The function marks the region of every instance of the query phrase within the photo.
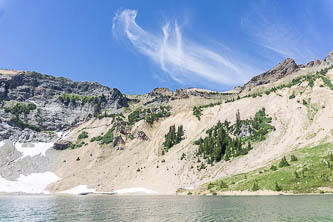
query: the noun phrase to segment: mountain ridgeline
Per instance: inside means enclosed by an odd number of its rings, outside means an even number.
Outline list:
[[[127,95],[114,88],[112,89],[94,82],[75,82],[68,79],[32,72],[8,70],[0,70],[0,176],[9,180],[16,180],[22,173],[26,175],[33,173],[52,172],[61,178],[47,187],[48,192],[57,193],[82,185],[101,192],[106,192],[129,187],[142,187],[164,194],[217,194],[235,191],[247,191],[257,192],[263,189],[278,192],[333,192],[333,171],[330,170],[333,163],[329,153],[333,142],[332,116],[333,104],[333,51],[323,60],[312,61],[305,65],[296,64],[294,60],[288,58],[269,71],[254,77],[247,83],[228,92],[219,92],[195,88],[181,89],[174,91],[164,88],[158,88],[147,94],[141,95]],[[47,145],[49,148],[37,155],[34,150]]]

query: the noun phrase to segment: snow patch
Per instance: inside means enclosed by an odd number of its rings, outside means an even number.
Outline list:
[[[56,134],[58,138],[58,140],[63,139],[65,139],[69,136],[70,132],[70,131],[65,132],[61,131],[60,132],[56,132]]]
[[[72,194],[77,195],[85,193],[94,193],[97,191],[94,189],[89,189],[87,185],[79,185],[77,186],[72,188],[61,192],[60,193],[68,194]]]
[[[33,173],[31,174],[26,176],[22,175],[19,176],[16,181],[12,181],[8,180],[5,179],[0,176],[0,192],[13,193],[20,192],[24,193],[39,194],[47,194],[49,193],[45,190],[48,185],[57,181],[61,179],[53,173],[51,172],[46,172],[42,173]]]
[[[113,193],[121,195],[124,194],[158,194],[158,192],[145,188],[141,187],[134,187],[130,188],[126,188],[113,191]]]
[[[71,131],[66,131],[68,132],[64,132],[61,139],[66,139],[71,135]]]
[[[1,141],[0,142],[0,147],[4,146],[5,144],[5,142]]]
[[[195,188],[193,186],[189,186],[184,188],[186,190],[193,190]]]
[[[51,148],[54,144],[55,143],[47,143],[40,142],[36,143],[32,143],[33,145],[33,147],[27,146],[23,146],[23,143],[15,143],[15,147],[17,151],[21,152],[23,154],[21,158],[19,159],[22,159],[28,156],[32,157],[38,155],[46,156],[46,151]]]

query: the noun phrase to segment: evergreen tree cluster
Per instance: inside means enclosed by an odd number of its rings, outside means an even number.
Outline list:
[[[156,121],[161,118],[170,116],[172,114],[170,113],[171,107],[169,106],[165,106],[161,105],[161,106],[146,108],[145,109],[139,108],[132,112],[128,117],[128,121],[129,125],[132,125],[137,122],[143,119],[147,122],[147,123],[152,124]]]
[[[170,126],[169,131],[165,136],[165,141],[163,144],[164,151],[166,151],[167,152],[170,148],[176,144],[180,143],[184,138],[184,134],[183,125],[178,126],[177,130],[176,132],[176,127],[177,126],[174,125]]]
[[[237,111],[236,116],[236,123],[232,125],[230,122],[226,121],[222,123],[220,121],[213,127],[206,131],[207,136],[203,139],[201,138],[193,143],[199,146],[197,152],[197,156],[201,156],[206,159],[208,164],[213,164],[213,162],[218,162],[224,159],[227,161],[234,157],[247,154],[252,148],[251,142],[255,142],[264,140],[269,132],[275,129],[274,126],[270,125],[272,119],[266,115],[264,107],[255,114],[254,119],[241,120],[239,111]],[[242,135],[242,129],[244,129],[249,135]]]

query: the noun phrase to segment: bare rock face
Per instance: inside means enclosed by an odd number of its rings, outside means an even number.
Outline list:
[[[322,66],[324,67],[327,66],[325,67],[330,66],[333,64],[333,50],[328,54],[327,58],[326,56],[322,62]]]
[[[46,140],[45,142],[54,139],[44,133],[47,132],[56,132],[65,131],[74,127],[82,123],[103,110],[109,110],[112,112],[118,112],[123,107],[128,106],[126,97],[118,90],[103,86],[95,82],[75,82],[65,78],[46,75],[35,72],[18,72],[14,74],[2,73],[0,69],[0,141],[7,139],[14,141],[28,142]],[[21,110],[18,112],[8,110],[16,104],[27,106],[29,104],[36,107],[28,111]]]
[[[112,144],[113,148],[114,147],[121,145],[124,145],[125,143],[124,138],[123,140],[122,136],[117,136],[115,137],[114,138]]]
[[[134,135],[134,137],[139,139],[142,140],[146,141],[149,140],[148,136],[144,133],[146,132],[141,131],[137,131]]]
[[[306,68],[318,66],[322,63],[321,62],[320,60],[315,60],[313,61],[309,61],[311,62],[307,63],[306,67],[308,67]]]
[[[71,144],[71,142],[62,140],[55,142],[53,146],[54,149],[59,150],[64,150],[68,148]]]
[[[167,88],[156,88],[151,92],[150,91],[149,95],[154,96],[159,96],[161,95],[166,96],[170,96],[174,93],[172,91]]]
[[[253,88],[257,86],[273,82],[286,76],[298,70],[299,66],[297,65],[293,59],[287,58],[282,62],[272,69],[264,73],[254,77],[247,83],[244,85],[244,89],[243,90],[249,91]]]

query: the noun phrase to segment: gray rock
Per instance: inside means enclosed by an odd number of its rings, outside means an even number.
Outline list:
[[[53,146],[54,149],[57,150],[64,150],[68,148],[69,148],[69,147],[71,144],[71,142],[69,141],[60,140],[60,141],[55,142]]]
[[[148,136],[142,131],[138,131],[134,134],[134,138],[138,138],[138,139],[146,141],[149,140]]]
[[[125,142],[121,136],[118,136],[114,137],[112,144],[113,147],[115,147],[120,145],[124,145],[125,143]]]
[[[84,122],[102,110],[109,110],[112,112],[120,112],[122,107],[128,106],[126,97],[118,90],[103,86],[95,82],[74,82],[68,79],[60,77],[55,77],[34,72],[21,72],[17,74],[0,74],[0,100],[5,104],[14,104],[18,102],[26,103],[36,103],[37,109],[31,111],[27,114],[20,114],[19,119],[26,123],[40,128],[43,132],[37,132],[25,126],[21,126],[12,120],[14,114],[4,112],[4,106],[0,104],[0,140],[9,139],[13,141],[28,142],[34,141],[43,142],[54,140],[55,136],[44,132],[49,131],[57,132],[68,130]],[[83,101],[82,99],[74,100],[61,100],[59,96],[66,93],[82,96],[96,97],[91,101]]]
[[[257,86],[273,82],[286,76],[300,69],[299,68],[299,67],[292,58],[287,58],[282,62],[272,69],[262,74],[256,76],[252,78],[249,82],[244,85],[243,91],[249,91],[253,88]]]

